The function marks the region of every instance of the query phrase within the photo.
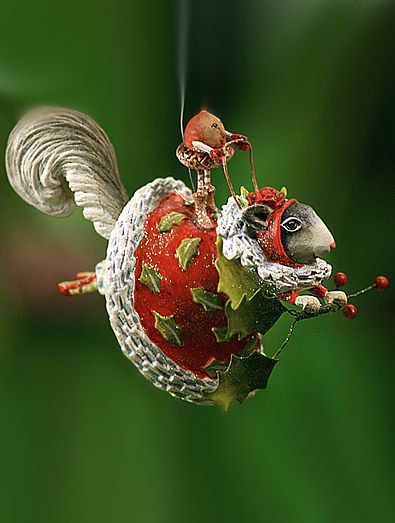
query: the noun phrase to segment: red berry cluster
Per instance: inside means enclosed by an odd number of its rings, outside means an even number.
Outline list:
[[[380,291],[384,291],[389,285],[389,279],[384,276],[377,276],[374,281],[370,288],[364,290],[363,292],[371,288],[375,288]],[[348,281],[348,277],[344,272],[339,272],[334,275],[333,279],[336,286],[338,288],[344,287]],[[352,304],[347,304],[342,311],[344,316],[349,319],[352,319],[356,317],[358,313],[358,309]]]

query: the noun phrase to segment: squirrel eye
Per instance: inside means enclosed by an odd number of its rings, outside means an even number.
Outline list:
[[[213,128],[218,128],[218,124],[216,123],[214,123],[210,126]]]
[[[287,219],[280,225],[288,232],[295,232],[301,229],[302,225],[300,221],[295,218],[291,217]]]

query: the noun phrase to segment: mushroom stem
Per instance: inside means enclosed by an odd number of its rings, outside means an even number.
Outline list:
[[[211,184],[210,170],[197,170],[197,190],[193,195],[195,206],[195,213],[199,224],[206,229],[211,229],[215,226],[209,214],[210,213],[215,211],[216,209],[214,198],[215,188]]]

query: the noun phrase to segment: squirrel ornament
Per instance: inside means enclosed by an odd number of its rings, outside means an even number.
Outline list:
[[[228,132],[219,118],[204,110],[191,119],[185,129],[183,142],[177,149],[176,155],[182,163],[197,173],[197,189],[194,193],[181,181],[170,177],[157,179],[142,187],[129,199],[120,178],[113,146],[100,126],[86,114],[64,108],[50,108],[30,112],[19,121],[10,135],[6,152],[6,170],[11,185],[22,198],[41,211],[51,216],[68,217],[77,207],[82,207],[84,217],[92,222],[97,233],[108,240],[106,258],[96,266],[95,271],[79,273],[75,280],[59,283],[59,291],[68,296],[97,291],[105,296],[109,320],[123,353],[157,387],[178,398],[203,405],[217,405],[226,411],[233,402],[241,402],[264,387],[297,321],[342,309],[348,319],[356,316],[356,307],[348,302],[348,298],[374,288],[384,290],[389,280],[378,276],[372,285],[349,297],[340,289],[348,280],[342,272],[335,275],[336,290],[329,291],[321,284],[331,276],[332,267],[321,258],[336,247],[335,240],[324,222],[311,207],[287,196],[286,190],[258,186],[253,168],[252,147],[246,136]],[[230,180],[227,165],[234,153],[234,148],[250,152],[254,191],[241,190],[241,195],[237,195]],[[289,334],[274,356],[265,355],[262,342],[267,332],[284,313],[293,318]],[[211,170],[222,166],[232,195],[220,210],[215,204]]]

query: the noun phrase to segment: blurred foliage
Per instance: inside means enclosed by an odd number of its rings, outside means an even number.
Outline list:
[[[1,188],[0,402],[2,415],[0,519],[8,523],[127,522],[259,521],[304,523],[394,521],[394,349],[390,330],[394,315],[394,291],[358,299],[359,317],[350,323],[339,314],[300,324],[272,376],[268,389],[224,416],[219,410],[184,404],[153,388],[121,354],[108,322],[101,296],[68,299],[56,294],[56,283],[81,270],[89,270],[104,256],[106,246],[79,212],[69,220],[54,220],[27,206],[9,187],[1,165]],[[186,116],[190,116],[204,104],[219,114],[229,129],[249,135],[255,146],[256,167],[261,183],[288,187],[289,194],[313,205],[335,233],[338,246],[329,261],[350,275],[350,289],[359,288],[381,272],[390,276],[393,264],[395,92],[394,61],[394,4],[386,1],[312,1],[304,0],[227,2],[190,0],[191,11]],[[25,108],[43,103],[70,106],[86,111],[103,125],[116,147],[122,176],[129,193],[159,175],[188,178],[173,154],[180,140],[177,68],[177,4],[172,2],[77,2],[57,3],[2,0],[0,23],[0,139],[2,152],[11,129]],[[240,152],[229,167],[235,184],[248,184],[248,160]],[[284,320],[266,338],[269,352],[279,345],[288,327]],[[220,171],[214,173],[220,203],[228,194]]]

